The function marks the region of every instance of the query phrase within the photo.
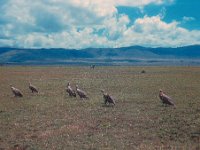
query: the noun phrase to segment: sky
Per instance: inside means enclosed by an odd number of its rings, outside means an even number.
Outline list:
[[[200,0],[33,0],[0,0],[0,47],[36,48],[63,48],[72,49],[116,47],[123,47],[137,45],[148,47],[177,47],[196,44],[200,44]]]

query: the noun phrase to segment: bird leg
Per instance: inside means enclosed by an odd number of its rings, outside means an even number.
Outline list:
[[[104,101],[105,105],[107,104],[107,100]]]

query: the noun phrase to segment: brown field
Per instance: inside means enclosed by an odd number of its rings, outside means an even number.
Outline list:
[[[18,67],[0,67],[0,149],[48,149],[120,149],[142,149],[146,150],[151,149],[199,149],[200,125],[200,67],[98,67],[93,70],[86,67]],[[73,87],[77,84],[88,93],[90,100],[81,100],[78,98],[71,98],[65,93],[65,88],[68,81],[70,81]],[[173,98],[177,108],[163,106],[158,97],[159,90],[160,88]],[[99,89],[105,89],[109,93],[116,98],[116,105],[108,107],[104,105],[102,95]],[[24,93],[24,98],[14,98],[10,88],[10,84],[20,89]],[[29,80],[38,87],[40,92],[39,94],[32,94],[28,88]],[[139,73],[144,69],[147,72],[143,74]]]

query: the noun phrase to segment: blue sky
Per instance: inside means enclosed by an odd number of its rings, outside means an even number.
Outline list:
[[[200,1],[198,0],[66,0],[0,0],[0,47],[9,46],[9,47],[32,48],[74,48],[78,49],[90,47],[121,47],[135,45],[139,45],[149,47],[176,47],[196,44],[200,44]]]

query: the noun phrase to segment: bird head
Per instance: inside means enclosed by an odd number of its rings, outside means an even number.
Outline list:
[[[13,91],[14,88],[12,84],[10,84],[10,87]]]
[[[29,85],[31,85],[31,82],[29,80]]]
[[[68,82],[67,86],[70,86],[70,82]]]
[[[159,91],[159,95],[163,95],[163,90],[161,88]]]
[[[102,94],[105,95],[109,95],[104,91],[106,90],[101,89]]]
[[[76,85],[76,89],[78,89],[78,85]]]

